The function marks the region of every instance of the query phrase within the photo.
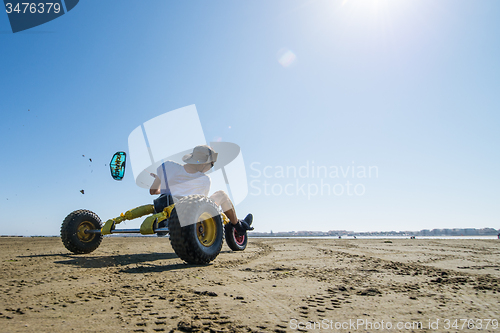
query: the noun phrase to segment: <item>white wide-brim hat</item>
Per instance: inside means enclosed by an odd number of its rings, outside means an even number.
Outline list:
[[[206,145],[200,145],[193,148],[193,153],[185,155],[182,159],[185,163],[190,164],[205,164],[217,161],[217,157],[218,153],[215,152],[210,146]]]

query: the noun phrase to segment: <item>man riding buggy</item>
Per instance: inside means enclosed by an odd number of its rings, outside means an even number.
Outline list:
[[[234,251],[241,251],[245,249],[248,241],[247,231],[252,229],[252,214],[248,214],[243,221],[238,219],[233,205],[225,191],[218,191],[208,197],[211,181],[205,173],[211,169],[217,160],[217,154],[210,146],[202,145],[194,148],[192,153],[183,157],[184,165],[169,161],[162,163],[157,169],[157,174],[150,173],[155,179],[150,189],[150,194],[154,195],[161,194],[153,203],[131,209],[117,217],[107,220],[103,226],[100,219],[93,211],[81,209],[70,213],[65,219],[61,227],[61,239],[66,248],[76,254],[90,253],[99,247],[104,235],[119,233],[139,233],[143,235],[157,234],[159,236],[169,235],[171,245],[177,255],[183,260],[191,264],[206,264],[215,259],[221,251],[224,237],[228,246]],[[148,214],[139,229],[116,229],[116,225],[126,220],[131,220]]]
[[[165,162],[157,168],[157,174],[151,173],[155,180],[150,188],[150,194],[155,195],[160,194],[159,198],[155,200],[155,210],[162,210],[166,207],[169,194],[174,198],[197,194],[207,196],[209,192],[211,183],[210,177],[206,174],[214,165],[217,160],[218,155],[210,146],[204,145],[199,145],[194,148],[192,153],[186,155],[181,159],[187,164],[181,165],[172,161]],[[239,235],[243,235],[248,230],[254,230],[251,226],[253,219],[252,214],[248,214],[244,220],[238,220],[234,206],[229,197],[224,191],[220,190],[212,194],[209,198],[222,208],[223,212],[229,219],[233,227]]]

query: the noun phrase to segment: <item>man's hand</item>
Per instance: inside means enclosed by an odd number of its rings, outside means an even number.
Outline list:
[[[150,194],[153,195],[160,194],[161,192],[160,190],[161,180],[156,174],[152,173],[149,174],[155,179],[153,183],[150,188]]]

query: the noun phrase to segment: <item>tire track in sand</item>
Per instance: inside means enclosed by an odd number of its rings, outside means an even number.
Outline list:
[[[298,318],[298,313],[282,301],[277,299],[267,292],[259,290],[257,287],[251,286],[248,282],[244,281],[234,273],[230,271],[226,276],[229,284],[236,285],[237,289],[241,290],[241,295],[251,295],[258,306],[259,314],[265,316],[265,320],[261,320],[262,322],[256,326],[264,331],[285,332],[291,318]],[[249,244],[258,246],[259,250],[255,251],[247,257],[242,259],[237,259],[225,260],[216,264],[216,268],[223,269],[230,267],[239,267],[238,272],[240,272],[242,267],[271,254],[276,250],[273,247],[259,240],[256,240]],[[273,325],[277,327],[272,328]]]

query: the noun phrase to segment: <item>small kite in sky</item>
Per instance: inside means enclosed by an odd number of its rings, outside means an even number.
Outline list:
[[[118,152],[113,155],[113,156],[110,162],[110,169],[112,178],[116,180],[122,180],[124,176],[126,159],[126,153],[124,152]]]
[[[82,192],[80,193],[84,194],[84,190],[83,189],[79,191]]]

